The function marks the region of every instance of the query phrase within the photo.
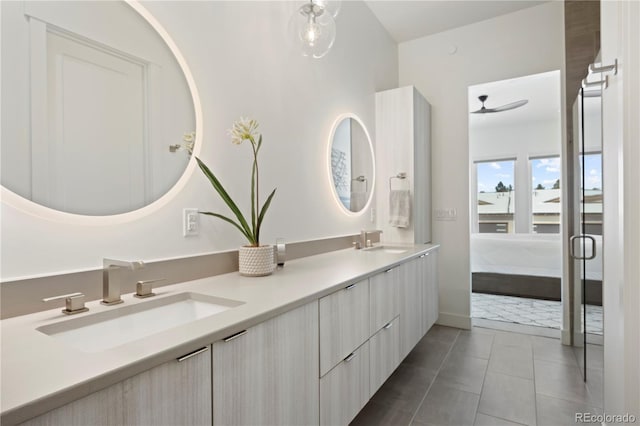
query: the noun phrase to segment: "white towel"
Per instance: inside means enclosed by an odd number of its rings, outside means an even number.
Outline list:
[[[389,194],[389,205],[390,209],[389,214],[389,222],[391,226],[402,228],[405,228],[409,226],[410,214],[410,190],[391,190]]]
[[[354,212],[358,212],[364,208],[366,204],[367,200],[367,193],[363,192],[351,192],[350,197],[350,210]]]

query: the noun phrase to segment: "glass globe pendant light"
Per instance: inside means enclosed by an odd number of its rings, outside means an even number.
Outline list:
[[[301,44],[303,55],[315,58],[320,58],[326,55],[332,46],[335,40],[336,31],[335,22],[332,15],[323,7],[315,1],[311,0],[310,2],[305,4],[300,7],[294,17],[294,21],[295,31]]]

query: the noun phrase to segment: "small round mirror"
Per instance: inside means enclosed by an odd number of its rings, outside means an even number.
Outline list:
[[[330,173],[333,193],[340,205],[349,213],[363,212],[370,204],[374,188],[375,176],[374,156],[372,142],[364,125],[358,117],[352,114],[343,114],[336,120],[332,130],[329,142],[330,146],[329,158],[330,166]]]

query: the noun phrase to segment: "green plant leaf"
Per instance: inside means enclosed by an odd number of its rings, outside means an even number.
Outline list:
[[[266,212],[271,203],[277,189],[278,188],[275,188],[268,197],[263,206],[260,212],[258,219],[256,231],[256,243],[259,244],[259,240],[260,228]]]
[[[235,222],[231,219],[227,217],[217,213],[209,212],[198,212],[201,214],[213,216],[221,219],[233,225],[240,230],[240,231],[247,239],[251,244],[255,244],[255,242],[251,237],[250,235],[246,234],[246,233],[239,224]]]
[[[247,237],[250,242],[254,243],[257,239],[241,212],[237,206],[228,194],[220,182],[206,165],[206,164],[196,157],[197,162],[200,168],[223,200],[234,214],[238,220],[244,235]]]
[[[256,178],[257,160],[257,156],[254,150],[254,160],[252,168],[251,181],[251,219],[253,234],[256,235],[256,227],[257,223],[256,212]]]
[[[257,146],[256,153],[257,155],[257,152],[260,148],[262,144],[262,134],[260,134],[259,139]]]

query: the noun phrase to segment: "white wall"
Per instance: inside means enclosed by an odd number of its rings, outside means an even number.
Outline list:
[[[432,105],[432,196],[433,208],[456,208],[458,215],[456,221],[434,221],[433,226],[433,241],[441,244],[440,265],[440,323],[466,327],[470,325],[470,302],[469,177],[468,110],[467,88],[471,85],[559,69],[563,68],[564,49],[563,44],[564,23],[562,2],[549,2],[542,5],[408,42],[399,44],[400,85],[414,85]]]
[[[604,237],[603,295],[604,323],[604,412],[608,414],[631,414],[640,419],[640,307],[640,286],[638,280],[640,273],[640,190],[640,148],[638,144],[640,137],[640,14],[640,4],[636,2],[618,2],[602,1],[601,9],[602,60],[605,65],[612,64],[616,58],[619,64],[618,75],[609,74],[610,85],[602,93],[603,133]]]
[[[363,2],[343,2],[337,21],[337,38],[331,52],[320,60],[305,59],[292,46],[288,23],[296,2],[171,2],[144,2],[145,6],[166,29],[182,52],[192,72],[202,100],[204,144],[200,156],[212,169],[243,208],[248,208],[251,158],[249,146],[234,146],[225,132],[239,116],[250,116],[259,120],[264,142],[260,155],[261,186],[264,196],[273,186],[278,189],[264,224],[263,241],[268,244],[280,236],[289,242],[353,233],[371,226],[368,211],[358,217],[347,217],[332,197],[326,159],[328,138],[333,121],[341,113],[354,111],[363,121],[375,141],[374,92],[398,86],[397,46]],[[102,257],[150,260],[172,258],[237,248],[243,241],[240,234],[227,223],[207,217],[200,217],[200,236],[186,238],[182,237],[182,209],[189,207],[222,212],[228,212],[200,172],[196,171],[179,194],[157,211],[143,218],[114,225],[86,225],[46,219],[18,209],[3,201],[1,216],[2,251],[1,274],[3,280],[101,267]]]

